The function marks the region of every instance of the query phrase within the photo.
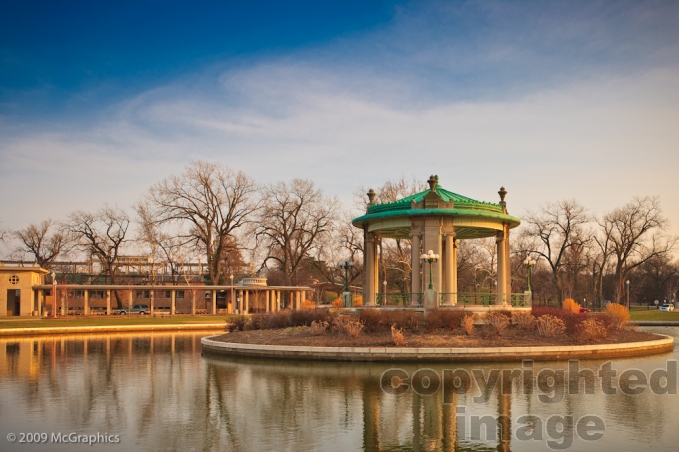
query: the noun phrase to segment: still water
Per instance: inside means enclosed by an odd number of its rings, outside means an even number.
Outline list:
[[[645,386],[627,384],[627,395],[617,387],[620,381],[597,377],[608,360],[580,361],[579,371],[590,369],[597,375],[588,394],[586,377],[569,392],[561,370],[568,370],[568,363],[530,363],[397,365],[389,364],[293,362],[201,356],[200,338],[215,333],[195,332],[0,339],[0,451],[62,451],[93,450],[188,451],[421,450],[520,451],[565,450],[630,451],[634,450],[673,451],[679,450],[679,395],[662,393],[677,383],[655,378],[662,386],[651,388],[652,372],[670,367],[679,357],[679,346],[674,352],[648,357],[612,360],[609,366],[620,374],[627,369],[650,382]],[[532,371],[541,378],[492,383],[493,371],[520,372]],[[646,328],[652,331],[679,337],[678,328]],[[393,373],[402,379],[380,379],[389,368],[401,368]],[[436,379],[445,375],[457,377],[447,386]]]

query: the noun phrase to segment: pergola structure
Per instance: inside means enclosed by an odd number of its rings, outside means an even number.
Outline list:
[[[499,190],[500,200],[499,204],[477,201],[446,190],[439,185],[438,176],[432,175],[428,181],[429,189],[393,202],[375,203],[375,193],[372,188],[367,194],[369,201],[366,214],[352,220],[352,225],[364,230],[364,275],[363,304],[367,306],[376,305],[381,298],[378,294],[378,265],[377,246],[381,238],[412,239],[412,293],[407,295],[411,305],[419,305],[425,297],[435,298],[434,305],[457,305],[463,295],[457,290],[457,252],[458,240],[495,237],[497,245],[497,293],[487,298],[484,304],[503,305],[524,305],[525,294],[511,294],[511,284],[509,250],[509,230],[521,224],[519,219],[508,214],[505,199],[507,193],[504,187]],[[435,262],[421,262],[422,255],[430,250],[439,257]],[[424,291],[425,283],[432,282],[433,290]]]

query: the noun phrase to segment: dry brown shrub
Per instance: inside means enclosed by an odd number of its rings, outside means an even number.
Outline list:
[[[248,322],[248,317],[246,316],[234,316],[231,321],[235,330],[242,331],[245,329],[245,326]]]
[[[340,334],[345,335],[352,337],[356,337],[362,333],[364,326],[359,319],[351,315],[341,315],[334,319],[333,324],[332,330]]]
[[[621,329],[625,328],[628,322],[630,317],[629,312],[626,307],[620,304],[616,303],[609,303],[606,307],[605,312],[610,316],[611,320],[611,327],[614,329]]]
[[[533,315],[527,312],[520,312],[513,315],[512,319],[512,323],[518,327],[523,330],[531,330],[535,327],[536,319]]]
[[[376,332],[380,331],[382,324],[382,316],[379,309],[373,308],[359,310],[359,314],[361,322],[365,325],[366,331],[371,332]]]
[[[576,328],[576,337],[582,342],[598,342],[606,338],[608,332],[606,327],[603,322],[597,320],[597,319],[592,318],[582,321]]]
[[[303,300],[301,304],[301,309],[314,309],[316,308],[316,304],[314,301],[310,300]]]
[[[291,325],[291,311],[284,310],[275,312],[269,314],[264,323],[267,329],[276,329],[285,328]]]
[[[467,335],[472,335],[474,330],[474,326],[475,314],[466,314],[462,319],[460,324],[463,329]]]
[[[544,315],[537,319],[536,324],[539,336],[550,337],[555,337],[564,334],[566,330],[566,326],[562,320],[554,316],[548,315]]]
[[[396,324],[393,324],[391,327],[392,340],[396,346],[402,346],[406,344],[405,338],[403,334],[403,330],[396,327]]]
[[[578,314],[580,311],[580,305],[572,299],[568,298],[568,299],[564,300],[562,308],[566,312],[574,314]]]
[[[486,318],[486,323],[489,328],[491,333],[498,336],[501,336],[510,324],[510,318],[506,315],[502,313],[492,311],[487,313]]]
[[[327,332],[329,325],[327,321],[313,321],[310,327],[309,331],[311,335],[315,336],[319,336],[324,334]]]

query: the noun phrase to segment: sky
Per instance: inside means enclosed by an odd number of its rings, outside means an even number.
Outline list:
[[[0,17],[0,226],[14,230],[48,218],[62,220],[73,210],[96,210],[105,203],[128,209],[156,182],[181,171],[192,160],[217,161],[248,174],[262,184],[306,177],[350,208],[356,186],[375,187],[402,176],[423,180],[436,173],[443,188],[479,200],[497,202],[500,185],[506,187],[509,213],[520,217],[545,203],[574,198],[596,215],[623,205],[636,196],[658,196],[673,233],[679,235],[678,173],[679,167],[679,2],[673,1],[463,1],[260,1],[212,2],[133,1],[103,2],[7,2]]]

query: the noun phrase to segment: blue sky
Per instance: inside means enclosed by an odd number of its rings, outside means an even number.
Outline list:
[[[0,210],[0,223],[14,229],[50,217],[59,219],[75,209],[95,209],[104,202],[129,208],[151,184],[180,170],[193,159],[217,160],[248,173],[262,183],[297,177],[312,177],[329,194],[338,196],[349,206],[355,186],[376,186],[400,175],[425,179],[437,172],[444,187],[473,198],[495,202],[500,185],[507,187],[510,212],[519,215],[548,201],[574,197],[597,214],[621,205],[636,195],[658,195],[675,233],[679,233],[679,208],[676,201],[679,149],[679,3],[658,1],[564,2],[397,2],[377,1],[247,2],[15,2],[5,5],[0,20]]]

